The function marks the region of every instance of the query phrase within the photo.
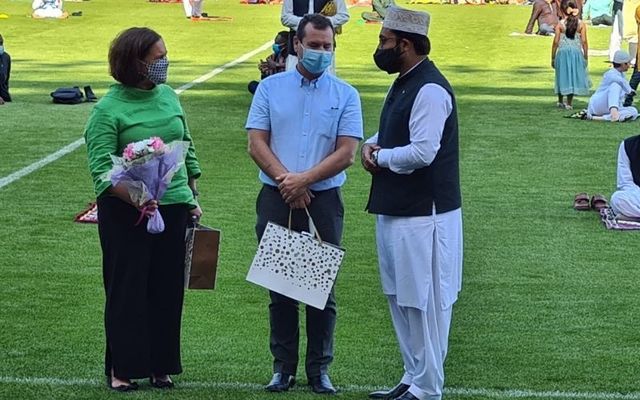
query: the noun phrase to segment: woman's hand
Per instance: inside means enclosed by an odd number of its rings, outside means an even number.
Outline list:
[[[203,213],[203,212],[199,205],[194,208],[190,210],[190,212],[191,218],[195,220],[195,222],[198,222],[200,219]]]
[[[150,200],[146,202],[139,208],[145,215],[149,216],[153,216],[156,212],[158,208],[158,204],[159,205],[157,200]]]

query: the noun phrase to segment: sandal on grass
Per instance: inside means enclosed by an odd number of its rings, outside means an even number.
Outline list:
[[[587,193],[580,193],[575,196],[573,206],[574,209],[580,211],[586,211],[591,209],[589,199],[589,197]]]
[[[590,206],[593,210],[598,211],[599,211],[604,208],[608,207],[608,202],[607,200],[603,195],[599,194],[595,194],[591,197],[590,202]]]

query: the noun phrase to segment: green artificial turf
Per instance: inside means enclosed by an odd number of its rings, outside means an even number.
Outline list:
[[[638,123],[608,124],[561,118],[570,112],[556,110],[550,59],[551,38],[510,36],[511,32],[524,30],[531,8],[520,6],[457,6],[433,4],[408,6],[431,12],[432,58],[454,86],[459,108],[465,256],[463,290],[454,311],[446,370],[446,389],[450,398],[556,398],[613,396],[619,392],[637,399],[640,348],[637,321],[640,298],[638,291],[638,232],[606,232],[594,212],[575,212],[571,207],[576,192],[611,194],[614,189],[617,148],[621,138],[638,133]],[[101,259],[96,226],[72,223],[74,215],[94,198],[83,145],[74,152],[0,189],[0,399],[87,399],[116,397],[102,384],[103,349]],[[206,1],[205,12],[234,18],[227,22],[191,22],[185,18],[180,4],[149,3],[143,0],[96,0],[64,3],[68,12],[83,11],[83,16],[60,21],[39,21],[29,18],[30,0],[0,0],[0,11],[11,18],[0,20],[0,32],[13,59],[11,90],[15,102],[0,107],[0,179],[81,138],[92,103],[69,106],[51,105],[49,93],[59,86],[91,86],[100,98],[111,83],[106,62],[109,43],[118,32],[130,26],[150,26],[164,37],[171,61],[169,83],[176,88],[265,44],[280,30],[279,6],[246,6],[235,0]],[[215,291],[188,291],[185,301],[182,337],[184,371],[172,393],[161,393],[146,386],[126,398],[230,399],[318,399],[304,385],[303,366],[297,377],[302,384],[289,394],[271,395],[261,389],[271,376],[266,291],[244,281],[256,247],[254,228],[258,170],[247,154],[244,124],[251,99],[245,85],[260,75],[256,67],[265,51],[180,94],[203,170],[199,186],[204,212],[203,223],[223,229],[218,286]],[[371,388],[394,385],[402,374],[402,366],[377,272],[372,216],[364,212],[370,180],[357,161],[343,190],[346,213],[344,242],[347,253],[336,289],[339,307],[332,378],[344,399],[363,399]],[[337,47],[338,74],[360,90],[367,136],[375,133],[383,98],[393,78],[378,70],[372,60],[380,25],[364,24],[359,15],[367,7],[354,7]],[[591,49],[607,49],[608,29],[589,30]],[[590,74],[596,86],[607,66],[603,57],[590,57]],[[575,109],[586,106],[587,97],[576,98]]]

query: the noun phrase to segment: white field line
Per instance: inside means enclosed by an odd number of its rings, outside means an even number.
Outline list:
[[[500,399],[533,398],[558,399],[593,399],[616,400],[640,400],[640,392],[629,393],[603,392],[544,391],[539,391],[523,389],[496,389],[474,388],[445,388],[444,394],[451,396],[480,397]],[[100,386],[104,385],[103,381],[98,379],[92,379],[70,378],[66,379],[47,377],[18,377],[0,376],[0,384],[8,384],[34,386]],[[179,387],[191,389],[234,390],[264,391],[264,385],[255,383],[227,382],[178,382]],[[361,392],[365,393],[380,389],[380,386],[358,385],[337,386],[340,392],[354,393]]]
[[[0,178],[0,189],[49,164],[59,159],[65,155],[72,152],[84,143],[84,139],[81,138],[53,153],[7,176]],[[188,83],[174,90],[178,95],[198,84],[206,81],[228,69],[249,59],[255,55],[271,47],[272,41],[269,41],[257,48],[220,67],[214,69],[208,73],[203,75]]]

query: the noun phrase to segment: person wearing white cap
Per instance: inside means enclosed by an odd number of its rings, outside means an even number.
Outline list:
[[[429,58],[430,44],[428,36],[430,14],[391,6],[385,18],[379,36],[379,44],[373,56],[377,67],[390,74],[399,74],[387,94],[381,114],[378,132],[363,145],[361,155],[363,167],[373,176],[367,210],[376,215],[376,240],[383,291],[387,298],[404,365],[404,373],[399,384],[390,390],[378,391],[369,394],[371,398],[406,400],[437,400],[441,398],[444,384],[444,368],[453,306],[461,288],[462,264],[462,218],[459,176],[459,155],[457,110],[453,88]]]
[[[624,107],[623,103],[626,95],[633,93],[633,91],[626,79],[624,74],[630,67],[631,56],[625,50],[619,50],[614,53],[613,62],[613,68],[609,69],[603,76],[603,80],[597,90],[591,97],[588,104],[587,113],[588,118],[596,120],[602,120],[614,122],[618,121],[623,122],[629,120],[635,120],[638,116],[638,110],[632,106]]]

